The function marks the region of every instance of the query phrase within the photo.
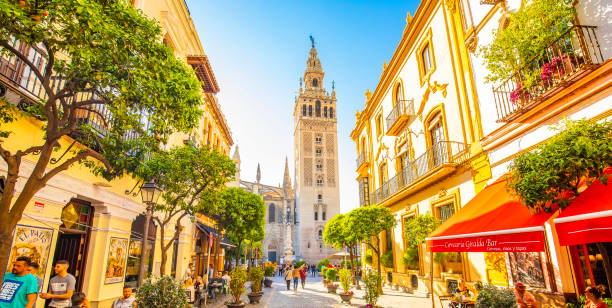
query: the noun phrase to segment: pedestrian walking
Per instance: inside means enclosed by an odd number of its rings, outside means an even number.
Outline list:
[[[298,281],[300,277],[300,272],[299,268],[294,267],[292,271],[293,281],[293,287],[295,292],[297,292]]]
[[[72,306],[71,299],[75,289],[76,281],[75,277],[68,273],[69,262],[65,260],[60,260],[55,263],[54,271],[56,275],[50,279],[49,286],[49,293],[41,293],[40,297],[44,299],[52,299],[48,307],[63,308]]]
[[[38,298],[38,294],[42,293],[43,289],[44,282],[42,277],[38,276],[38,272],[40,267],[38,263],[36,262],[31,262],[29,266],[29,273],[33,275],[37,280],[38,284],[38,292],[37,296]],[[37,299],[36,298],[33,308],[36,308],[36,303]]]
[[[128,286],[124,286],[123,288],[122,297],[117,299],[113,302],[112,308],[134,308],[136,307],[135,302],[135,298],[132,293],[133,291],[132,287]]]
[[[311,268],[312,273],[312,277],[316,277],[317,269],[316,265],[312,265]]]
[[[0,291],[0,308],[32,308],[36,299],[36,295],[38,291],[38,283],[36,277],[29,273],[30,258],[23,256],[17,258],[13,265],[11,272],[5,274]]]
[[[291,284],[291,279],[293,278],[291,270],[286,270],[284,276],[286,281],[287,289],[288,290],[290,290]]]
[[[307,269],[306,265],[302,265],[302,267],[300,269],[300,277],[302,289],[304,290],[305,286],[306,279],[307,273]]]

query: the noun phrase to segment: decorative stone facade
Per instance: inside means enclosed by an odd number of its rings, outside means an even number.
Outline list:
[[[338,180],[337,122],[336,113],[336,96],[333,84],[331,95],[323,86],[324,73],[313,42],[304,75],[294,107],[295,177],[296,186],[295,199],[298,211],[297,216],[297,224],[299,228],[299,240],[294,244],[297,250],[297,255],[310,263],[315,263],[338,251],[330,246],[326,246],[322,239],[325,223],[340,211]]]

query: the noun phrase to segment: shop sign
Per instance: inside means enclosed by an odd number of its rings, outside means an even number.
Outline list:
[[[44,228],[21,225],[17,225],[15,230],[9,258],[9,263],[7,269],[11,268],[13,262],[20,256],[26,256],[30,258],[32,262],[38,263],[40,267],[36,275],[44,279],[46,271],[54,230],[50,228]]]
[[[126,260],[128,249],[128,239],[122,238],[111,237],[109,247],[110,247],[106,265],[105,284],[109,284],[123,282],[125,273],[126,265]]]
[[[44,209],[44,203],[40,202],[35,202],[34,205],[34,211],[38,212],[42,212]]]
[[[544,233],[540,231],[533,232],[502,234],[470,237],[450,238],[439,239],[433,238],[428,240],[428,248],[434,252],[522,252],[545,251],[544,240]]]

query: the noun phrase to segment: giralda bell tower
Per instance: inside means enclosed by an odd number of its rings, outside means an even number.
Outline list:
[[[295,246],[297,255],[302,257],[309,263],[314,263],[338,251],[323,242],[322,236],[325,225],[332,217],[340,212],[338,170],[337,119],[336,96],[333,81],[331,95],[323,86],[324,72],[316,50],[314,40],[311,35],[312,45],[303,78],[300,82],[299,95],[296,99],[294,109],[295,172],[295,199],[298,215],[299,237]]]

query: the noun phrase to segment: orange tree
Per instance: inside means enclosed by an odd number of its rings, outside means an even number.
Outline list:
[[[584,182],[588,185],[595,180],[599,180],[606,186],[610,174],[609,170],[612,165],[612,122],[606,121],[598,123],[586,120],[573,121],[567,120],[556,127],[557,134],[531,152],[527,152],[515,158],[509,168],[512,173],[507,184],[521,200],[523,204],[534,212],[553,212],[557,206],[564,208],[570,204],[572,200],[580,194],[579,188]]]
[[[192,129],[201,115],[201,87],[192,69],[174,57],[172,51],[163,44],[159,25],[125,1],[87,0],[50,0],[24,1],[2,0],[0,4],[0,56],[21,62],[41,89],[41,95],[28,107],[18,107],[0,98],[0,155],[6,164],[5,183],[0,202],[0,280],[5,272],[13,230],[33,196],[54,177],[78,162],[91,169],[94,174],[110,179],[135,170],[147,154],[156,150],[170,133]],[[32,134],[16,131],[14,123],[23,119],[36,122],[43,132],[39,143],[19,148],[13,140],[28,138]],[[75,146],[56,162],[52,158],[53,153],[61,148],[60,141],[69,142],[68,136],[76,138],[81,145]],[[23,160],[33,161],[31,172],[23,169]],[[33,61],[30,56],[34,49],[42,56]],[[20,174],[27,177],[20,180]]]

